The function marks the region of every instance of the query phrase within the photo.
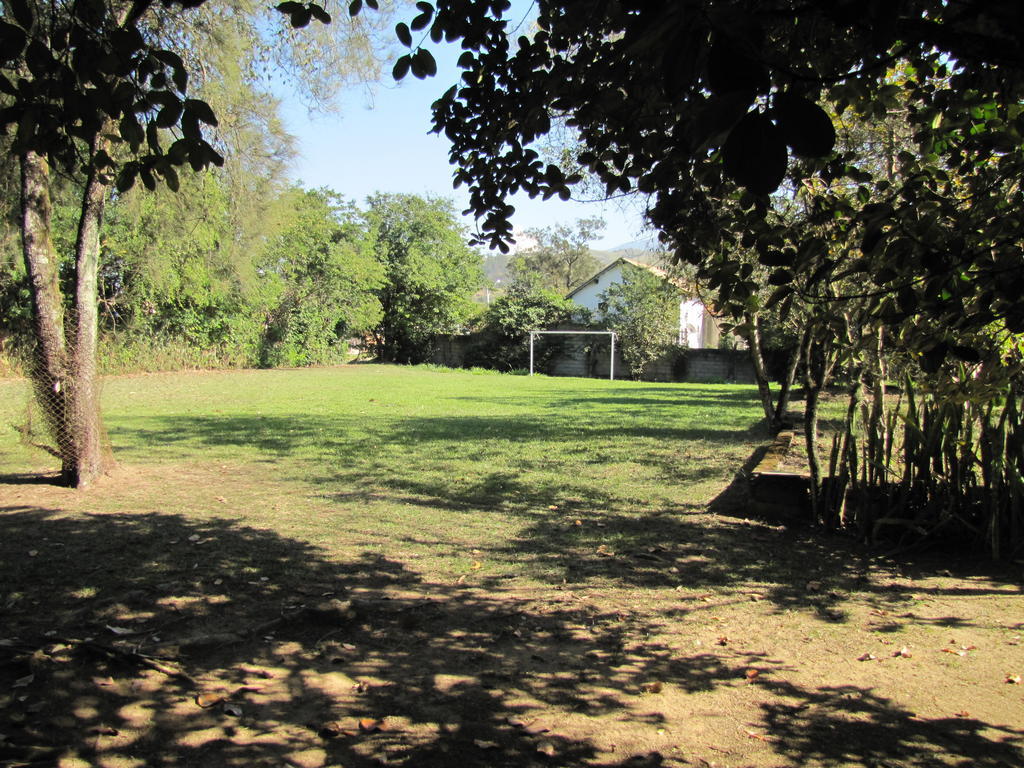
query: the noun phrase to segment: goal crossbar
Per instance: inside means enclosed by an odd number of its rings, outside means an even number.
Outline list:
[[[609,379],[614,381],[614,368],[615,346],[617,334],[613,331],[564,331],[534,330],[529,332],[529,357],[530,363],[529,374],[531,377],[534,373],[534,346],[535,338],[540,335],[605,335],[610,337],[610,358]]]

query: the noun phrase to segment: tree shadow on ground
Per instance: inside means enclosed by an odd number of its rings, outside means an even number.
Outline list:
[[[225,519],[194,521],[180,515],[154,513],[87,515],[11,505],[0,509],[0,607],[0,705],[7,723],[0,741],[0,760],[52,764],[60,757],[98,764],[135,761],[150,766],[589,766],[682,765],[682,760],[634,745],[629,754],[598,747],[595,728],[659,726],[661,716],[650,706],[651,682],[687,693],[756,685],[776,698],[763,704],[763,723],[773,750],[792,765],[906,758],[905,765],[928,765],[937,754],[989,768],[1021,763],[1020,731],[975,720],[922,721],[863,687],[804,689],[785,683],[786,664],[761,654],[733,652],[683,654],[651,639],[648,619],[630,611],[602,610],[569,594],[542,597],[424,582],[400,560],[362,551],[336,561],[313,545]],[[724,564],[710,580],[728,576]],[[734,549],[754,546],[735,538]]]

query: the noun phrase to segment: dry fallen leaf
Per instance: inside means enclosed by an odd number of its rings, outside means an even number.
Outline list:
[[[487,750],[500,749],[500,745],[498,743],[481,739],[474,739],[474,743],[479,749]]]
[[[1018,673],[1014,675],[1007,675],[1005,682],[1009,684],[1021,684],[1023,678]]]
[[[902,646],[899,650],[894,652],[893,657],[908,658],[912,655],[907,646]]]
[[[966,650],[946,648],[942,648],[941,652],[947,653],[959,656],[964,656],[968,653]]]
[[[962,718],[966,718],[970,717],[970,713],[966,710],[962,710],[955,713],[954,714],[955,717]]]
[[[603,545],[599,545],[596,551],[598,555],[609,557],[614,556],[614,552],[606,545],[602,544]]]
[[[19,678],[15,680],[11,687],[14,688],[22,687],[26,687],[32,683],[35,678],[35,674],[30,674],[23,677]]]
[[[242,709],[239,705],[231,703],[227,703],[223,705],[223,710],[227,715],[235,717],[241,717],[242,713]]]
[[[755,669],[747,669],[745,673],[745,678],[748,683],[753,681],[757,679],[760,675],[759,670]]]
[[[549,510],[554,511],[558,510],[560,508],[556,505],[549,505],[548,508]]]
[[[769,738],[762,734],[758,733],[754,731],[745,729],[745,733],[749,738],[758,739],[758,740],[768,742]]]
[[[479,561],[473,561],[470,566],[470,569],[475,571],[476,570],[480,570],[482,567],[482,563]]]
[[[40,551],[32,549],[34,550],[29,550],[28,553],[29,557],[35,557],[40,553],[38,552]]]
[[[641,684],[640,688],[642,692],[655,694],[660,693],[663,689],[663,684],[659,681],[653,681]]]
[[[716,639],[716,644],[720,646],[727,646],[729,642],[729,638],[725,636],[721,636]]]
[[[557,749],[553,743],[549,741],[544,741],[539,743],[536,751],[549,757],[554,757],[557,753]]]
[[[876,659],[875,655],[869,652],[866,652],[857,658],[857,660],[862,662],[867,661],[875,660]]]
[[[207,709],[215,706],[225,701],[226,697],[224,693],[218,692],[216,693],[210,693],[200,694],[195,697],[195,702],[200,708]]]
[[[109,625],[105,625],[108,630],[114,634],[119,636],[132,634],[136,631],[130,628],[126,628]]]
[[[385,730],[384,719],[362,718],[358,720],[358,727],[361,732],[370,733],[380,732]]]
[[[345,729],[343,725],[340,721],[330,721],[323,724],[318,731],[318,735],[322,738],[327,739],[332,739],[341,736],[348,736],[353,735],[351,731]]]

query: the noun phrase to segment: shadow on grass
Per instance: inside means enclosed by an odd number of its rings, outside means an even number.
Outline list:
[[[650,680],[688,693],[751,684],[788,702],[763,704],[763,725],[774,750],[790,764],[879,761],[911,754],[913,766],[948,755],[987,768],[1021,763],[1020,731],[975,720],[920,720],[862,687],[805,689],[786,684],[784,664],[772,658],[729,651],[683,655],[648,639],[650,627],[630,613],[606,612],[568,598],[548,601],[423,582],[400,561],[361,551],[336,562],[312,545],[227,520],[195,521],[171,513],[72,515],[43,508],[0,507],[0,605],[4,630],[0,647],[0,702],[6,723],[0,761],[53,764],[60,756],[102,765],[124,761],[153,766],[345,765],[354,768],[394,764],[413,766],[679,766],[679,761],[653,751],[603,752],[594,738],[564,725],[569,714],[656,726],[661,722],[641,687]],[[761,674],[749,683],[750,668]]]

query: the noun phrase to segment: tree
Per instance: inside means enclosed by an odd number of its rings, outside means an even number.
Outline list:
[[[384,268],[385,282],[378,294],[383,312],[381,321],[374,331],[376,350],[382,360],[401,363],[422,362],[430,356],[432,338],[437,334],[454,332],[462,327],[475,309],[470,297],[482,284],[482,257],[466,246],[464,233],[456,218],[451,201],[408,194],[378,194],[368,198],[368,217],[375,256]]]
[[[369,332],[382,320],[382,310],[377,294],[383,287],[384,267],[374,256],[365,224],[355,208],[330,191],[294,189],[291,193],[293,211],[289,225],[271,242],[261,272],[270,294],[259,360],[264,365],[308,365],[344,361],[345,341],[351,336]]]
[[[177,169],[188,163],[195,170],[224,163],[202,128],[218,124],[212,108],[189,90],[189,68],[172,42],[189,39],[187,32],[176,38],[166,30],[186,30],[185,25],[175,27],[173,7],[194,8],[203,0],[136,0],[131,4],[106,2],[49,4],[27,0],[5,0],[0,27],[0,132],[15,127],[11,148],[19,163],[22,249],[32,292],[34,351],[29,373],[67,480],[83,488],[109,463],[101,448],[99,407],[96,389],[97,299],[100,230],[108,191],[116,179],[118,189],[127,190],[139,179],[151,191],[162,181],[175,191],[180,184]],[[74,253],[74,285],[66,307],[60,279],[60,256],[53,244],[52,170],[76,180],[82,191]],[[295,28],[307,26],[313,18],[326,24],[331,18],[318,4],[282,3],[279,9]],[[223,16],[230,20],[243,16],[230,9]]]
[[[601,264],[590,250],[589,243],[598,236],[605,226],[603,220],[595,218],[577,220],[573,227],[561,224],[551,227],[526,230],[527,238],[534,241],[533,245],[513,259],[510,266],[514,277],[533,272],[540,276],[544,286],[551,290],[564,294],[576,287],[581,281],[595,272]]]
[[[479,322],[481,338],[467,354],[467,363],[504,371],[523,369],[530,362],[526,336],[531,330],[546,329],[571,320],[580,308],[560,293],[546,288],[536,273],[527,273],[514,279],[505,294],[496,299],[486,310]],[[542,357],[553,353],[554,349],[549,347]],[[543,365],[542,359],[537,365]]]
[[[621,351],[634,379],[640,379],[647,365],[668,351],[678,330],[680,298],[678,289],[669,281],[645,269],[624,269],[622,282],[613,284],[604,292],[600,307],[609,328],[615,331],[619,338]]]
[[[929,446],[909,432],[901,468],[886,466],[887,446],[856,465],[855,429],[849,429],[833,458],[835,483],[813,483],[816,518],[830,525],[841,519],[845,480],[861,476],[888,504],[895,498],[919,530],[965,523],[965,530],[983,530],[994,554],[1001,534],[1014,529],[1016,546],[1024,544],[1020,462],[1005,462],[1002,446],[1020,439],[1021,360],[1016,341],[1024,330],[1024,273],[1020,266],[1024,211],[1020,180],[1024,168],[1024,48],[1017,34],[1024,11],[1012,0],[800,3],[793,0],[654,3],[539,1],[536,34],[509,41],[503,1],[475,5],[452,0],[418,6],[416,28],[430,27],[431,39],[461,39],[463,78],[435,104],[435,129],[449,138],[457,183],[466,183],[486,241],[502,249],[511,233],[507,195],[521,189],[532,195],[568,197],[580,177],[542,161],[532,145],[559,123],[575,129],[580,149],[574,163],[603,182],[608,193],[649,195],[648,216],[680,258],[692,262],[722,312],[738,320],[773,307],[783,319],[796,312],[806,332],[803,353],[808,449],[816,482],[816,398],[834,370],[854,376],[848,422],[859,412],[856,391],[884,384],[883,348],[893,344],[928,384],[927,408],[933,423],[958,424],[959,437]],[[897,113],[910,148],[890,153],[884,164],[836,144],[835,122],[822,103],[867,125]],[[425,51],[406,40],[411,50],[394,74],[429,75]],[[958,509],[973,495],[971,514],[941,513],[922,527],[929,510]],[[778,202],[788,193],[804,208],[796,220]],[[956,444],[987,457],[980,471]],[[861,528],[873,536],[878,517],[865,513]],[[951,494],[939,475],[959,477]],[[897,491],[885,485],[901,475]]]

